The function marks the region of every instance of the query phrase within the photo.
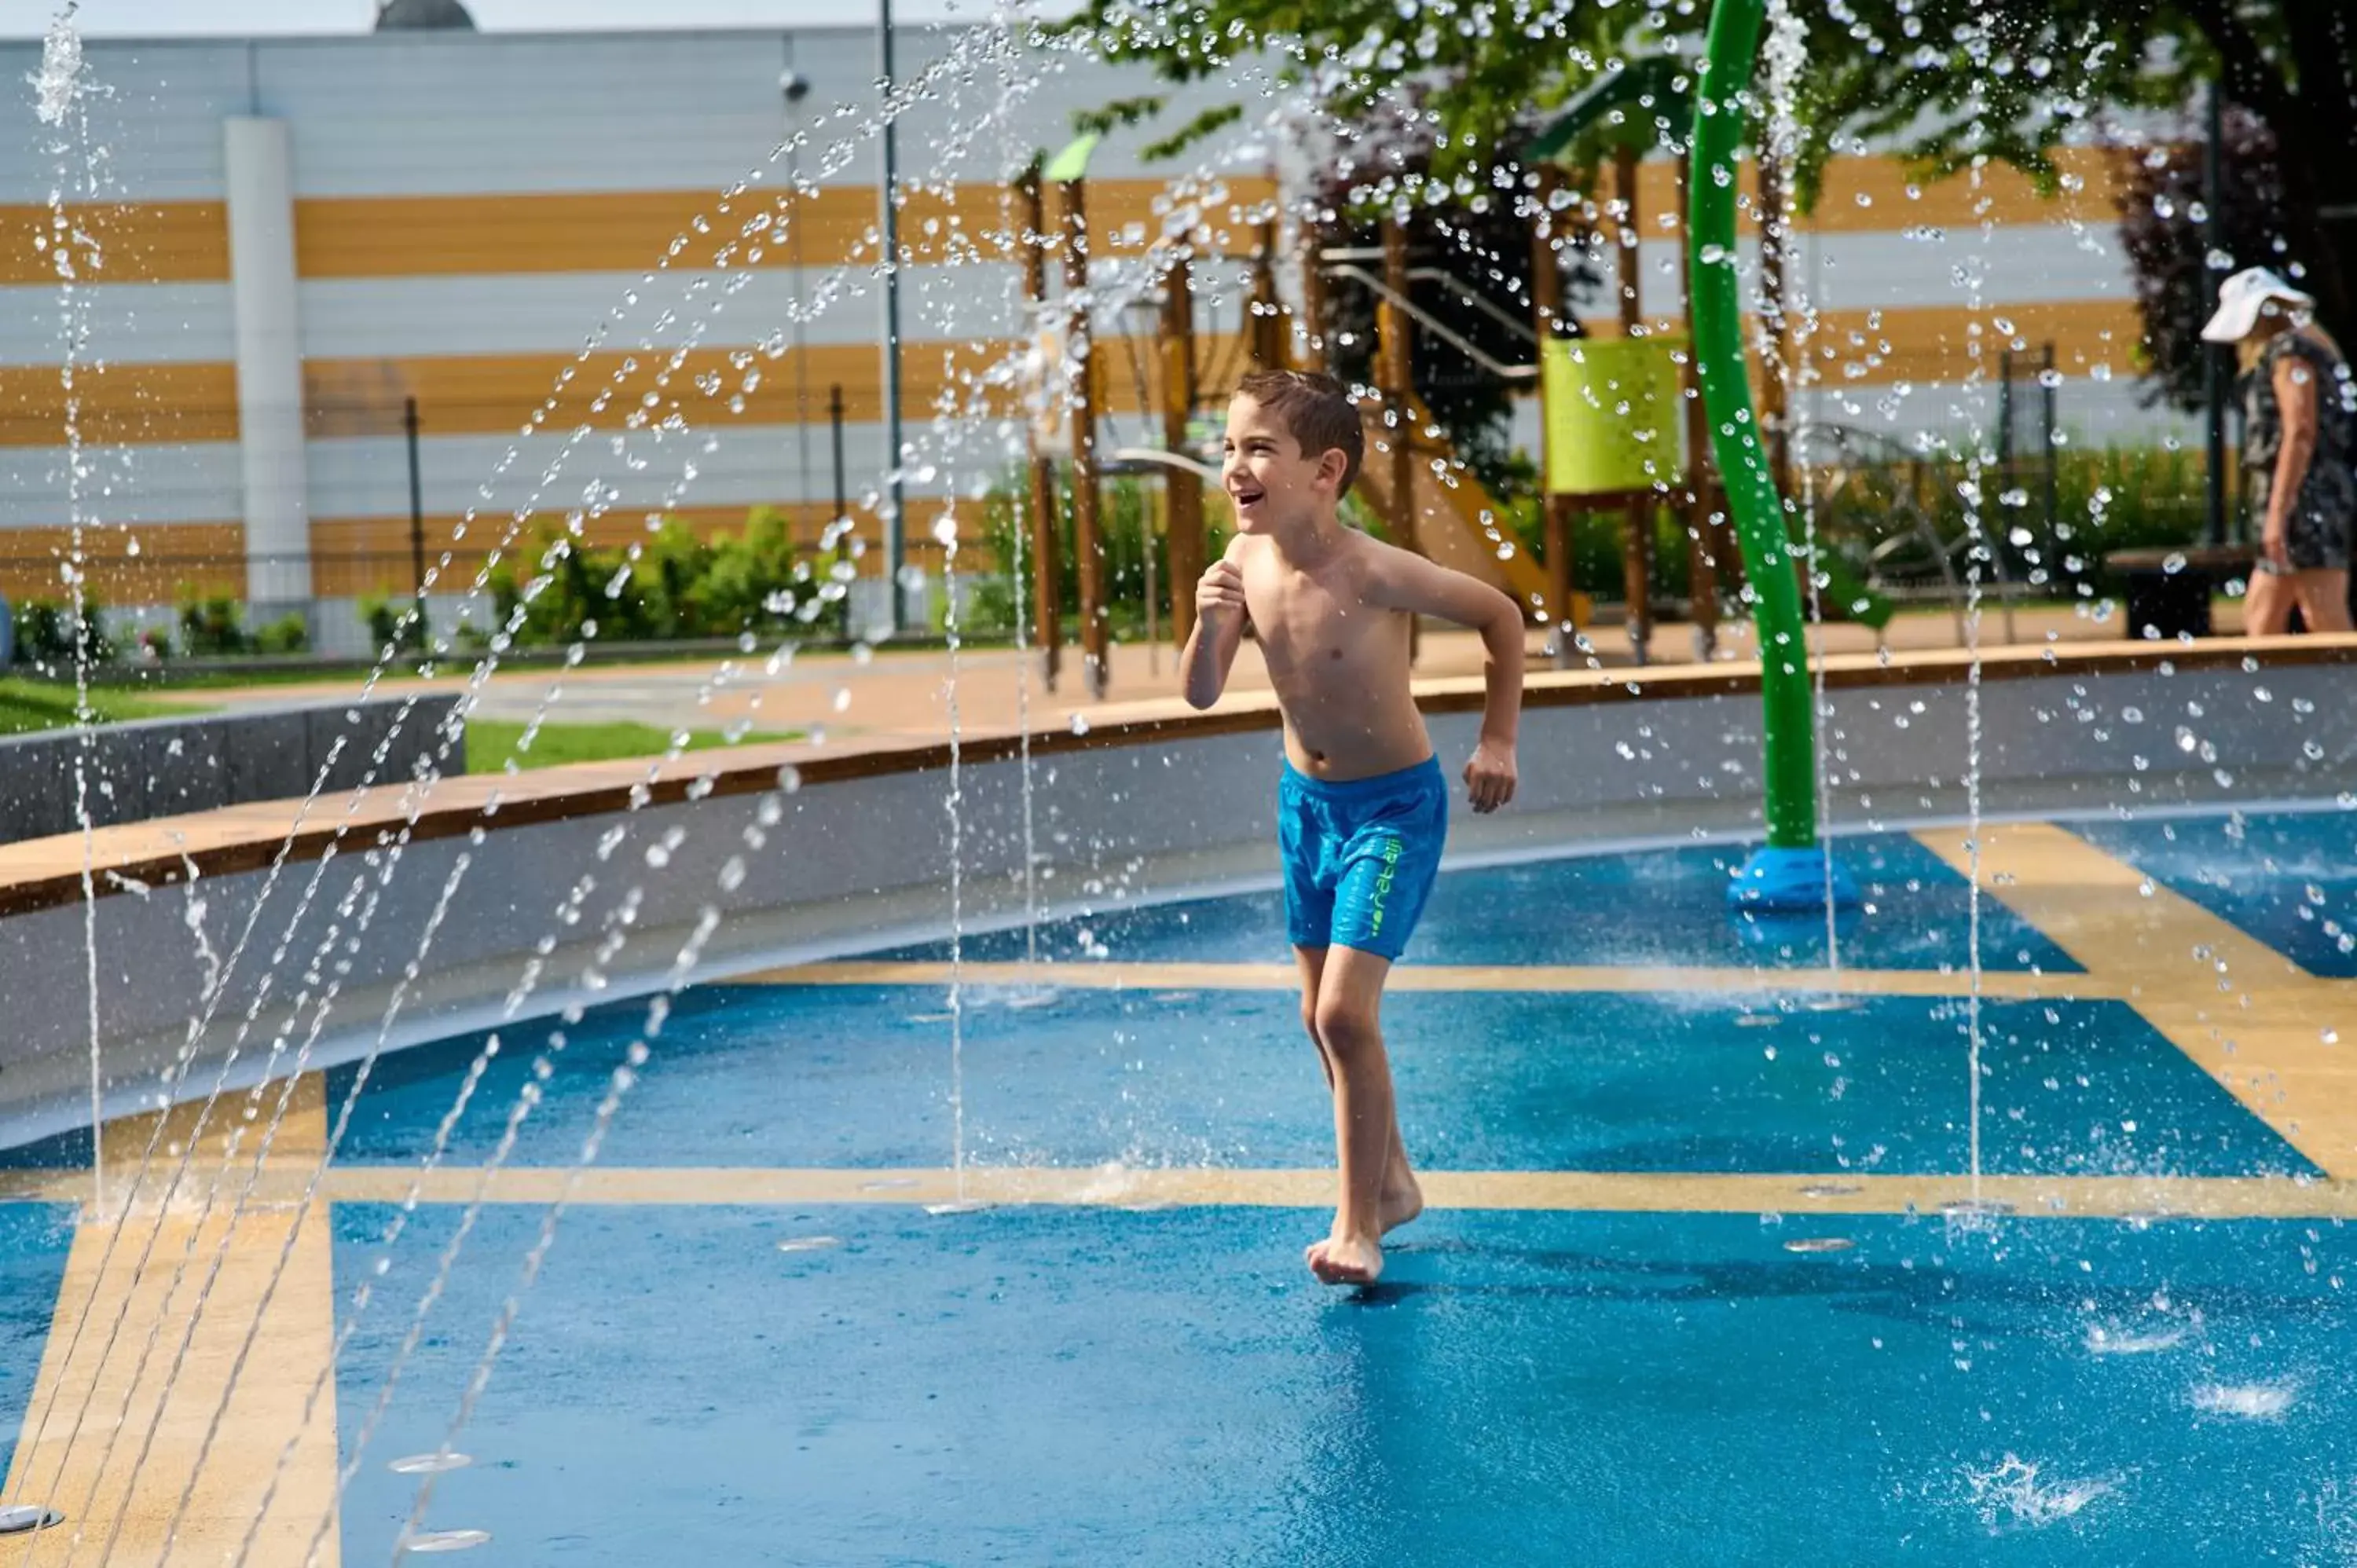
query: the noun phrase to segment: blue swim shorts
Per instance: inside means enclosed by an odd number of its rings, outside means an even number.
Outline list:
[[[1279,841],[1284,866],[1289,940],[1297,947],[1321,949],[1339,944],[1396,961],[1417,922],[1437,874],[1445,841],[1448,804],[1447,783],[1437,758],[1370,779],[1340,782],[1316,781],[1286,764],[1279,789]]]

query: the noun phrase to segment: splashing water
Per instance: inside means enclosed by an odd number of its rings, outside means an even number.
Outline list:
[[[75,116],[85,75],[81,38],[72,22],[79,9],[79,0],[68,0],[52,20],[44,36],[42,59],[38,71],[30,79],[36,90],[36,113],[42,124],[62,128]]]
[[[2122,1482],[2117,1476],[2040,1481],[2040,1466],[2008,1453],[1997,1466],[1985,1471],[1965,1466],[1962,1474],[1968,1501],[1992,1533],[2017,1529],[2041,1529],[2075,1517],[2098,1499],[2119,1491]]]
[[[2136,1331],[2102,1325],[2091,1325],[2086,1331],[2084,1345],[2091,1353],[2098,1355],[2131,1355],[2152,1354],[2174,1348],[2185,1341],[2190,1330],[2182,1325],[2155,1330]]]
[[[2298,1401],[2300,1386],[2292,1380],[2241,1384],[2202,1383],[2193,1388],[2187,1397],[2191,1408],[2201,1414],[2253,1421],[2276,1421],[2284,1417]]]

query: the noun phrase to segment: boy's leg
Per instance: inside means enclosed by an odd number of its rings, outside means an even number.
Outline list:
[[[1391,966],[1388,960],[1353,948],[1331,948],[1321,971],[1315,1011],[1316,1032],[1333,1077],[1337,1144],[1340,1174],[1340,1198],[1331,1234],[1310,1251],[1309,1262],[1319,1279],[1330,1283],[1372,1283],[1383,1267],[1381,1245],[1384,1188],[1395,1137],[1395,1101],[1380,1026],[1381,993]]]
[[[1394,1096],[1389,1131],[1389,1148],[1380,1208],[1382,1232],[1385,1233],[1418,1217],[1423,1206],[1422,1193],[1414,1175],[1400,1130]],[[1337,1083],[1332,1054],[1319,1033],[1317,1010],[1329,949],[1297,947],[1294,950],[1302,976],[1303,1024],[1318,1052],[1322,1072],[1331,1093]],[[1314,1267],[1317,1253],[1324,1248],[1323,1239],[1308,1249]]]

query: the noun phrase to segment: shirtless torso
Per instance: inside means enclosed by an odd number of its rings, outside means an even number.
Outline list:
[[[1342,531],[1327,554],[1305,564],[1289,563],[1269,540],[1238,536],[1226,554],[1241,574],[1248,615],[1284,714],[1288,757],[1305,777],[1336,781],[1370,778],[1418,765],[1434,753],[1410,690],[1409,615],[1397,607],[1393,577],[1404,553],[1357,532]]]

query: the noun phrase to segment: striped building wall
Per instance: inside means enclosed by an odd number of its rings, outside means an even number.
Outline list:
[[[873,33],[854,29],[587,36],[438,35],[91,44],[88,148],[37,123],[26,91],[0,110],[0,593],[55,594],[70,522],[67,403],[77,408],[94,589],[110,604],[168,603],[179,587],[311,601],[321,646],[356,646],[355,596],[409,585],[408,399],[416,400],[426,542],[470,563],[521,509],[541,528],[580,511],[591,538],[630,539],[658,507],[705,529],[738,526],[752,505],[780,507],[811,536],[834,513],[828,395],[842,389],[848,496],[861,517],[885,470]],[[2076,189],[2050,203],[2006,174],[1912,192],[1892,159],[1840,159],[1794,270],[1827,314],[1814,347],[1824,404],[1846,400],[1857,422],[1940,423],[1976,321],[2057,349],[2073,411],[2105,431],[2131,426],[2135,309],[2113,236],[2107,165],[2087,153],[2070,166]],[[904,384],[912,562],[937,562],[942,513],[1003,471],[1012,424],[931,419],[942,398],[1013,411],[1011,391],[970,384],[1024,333],[1013,267],[992,254],[1008,167],[1070,137],[1071,111],[1150,89],[1138,75],[1063,57],[998,61],[963,31],[909,28],[899,47],[901,79],[928,83],[901,121]],[[1214,250],[1240,258],[1255,243],[1252,209],[1275,191],[1243,128],[1194,177],[1137,156],[1150,131],[1111,138],[1090,169],[1095,282],[1118,295],[1173,200],[1198,200]],[[1109,440],[1140,440],[1140,383],[1152,378],[1152,318],[1108,309],[1097,317]],[[1214,367],[1236,363],[1243,267],[1232,258],[1200,274],[1197,328]],[[102,259],[67,309],[47,250],[54,188]],[[1675,308],[1675,243],[1649,238],[1641,250],[1648,313]],[[1245,89],[1213,83],[1176,95],[1167,124]],[[0,79],[23,81],[38,66],[38,45],[0,46]],[[1668,168],[1646,168],[1648,213],[1673,210]],[[60,373],[68,326],[86,331],[70,394]],[[255,124],[284,166],[255,168]],[[1953,274],[1979,255],[1978,297]],[[788,72],[811,83],[799,103],[780,91]]]

